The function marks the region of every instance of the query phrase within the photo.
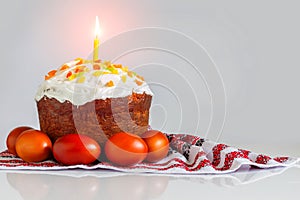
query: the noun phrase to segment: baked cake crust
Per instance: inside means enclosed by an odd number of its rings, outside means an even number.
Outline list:
[[[53,142],[58,138],[66,134],[77,133],[87,135],[93,138],[101,144],[104,144],[107,139],[114,134],[122,131],[140,135],[146,131],[147,131],[149,122],[149,111],[151,104],[152,96],[145,93],[140,94],[136,93],[132,93],[131,95],[124,97],[101,99],[97,99],[82,105],[73,105],[70,101],[60,102],[54,98],[49,98],[45,96],[38,101],[37,104],[40,126],[41,131],[47,133]]]

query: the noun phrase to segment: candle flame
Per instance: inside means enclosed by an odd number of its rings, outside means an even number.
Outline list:
[[[96,16],[95,30],[95,37],[98,38],[100,37],[100,28],[98,16]]]

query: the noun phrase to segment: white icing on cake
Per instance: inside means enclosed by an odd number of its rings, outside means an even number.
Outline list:
[[[74,105],[82,105],[97,99],[101,99],[123,97],[131,95],[134,93],[140,94],[145,93],[152,96],[153,94],[148,85],[142,77],[120,65],[111,64],[110,62],[105,62],[93,63],[89,61],[76,60],[65,64],[57,70],[50,71],[46,77],[45,75],[45,80],[40,86],[35,97],[36,102],[40,100],[44,97],[54,98],[61,102],[69,101]]]

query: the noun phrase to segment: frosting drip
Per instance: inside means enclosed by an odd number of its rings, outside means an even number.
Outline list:
[[[76,60],[66,63],[59,68],[60,69],[50,71],[45,77],[45,81],[40,86],[34,99],[38,101],[45,96],[56,99],[60,102],[70,101],[74,105],[82,105],[88,102],[90,102],[96,99],[101,99],[123,97],[136,93],[140,94],[145,93],[152,96],[153,94],[148,85],[144,80],[144,78],[132,71],[128,70],[128,68],[118,64],[113,64],[107,61],[101,62],[102,61],[94,62],[81,59],[76,59]]]

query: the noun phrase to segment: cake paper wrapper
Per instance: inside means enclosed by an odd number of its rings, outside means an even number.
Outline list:
[[[116,166],[109,162],[101,162],[91,165],[79,165],[65,166],[58,163],[53,160],[49,160],[37,163],[29,163],[9,153],[7,150],[0,153],[0,169],[13,170],[23,169],[30,170],[55,170],[78,169],[95,170],[108,169],[122,172],[137,173],[184,174],[221,174],[234,172],[243,167],[269,168],[280,167],[290,167],[295,165],[300,161],[299,158],[294,158],[285,156],[277,157],[271,157],[267,155],[257,153],[247,150],[234,147],[224,144],[204,139],[198,136],[187,134],[166,134],[170,142],[170,147],[168,156],[162,160],[156,163],[148,163],[144,162],[134,166],[126,167]]]

